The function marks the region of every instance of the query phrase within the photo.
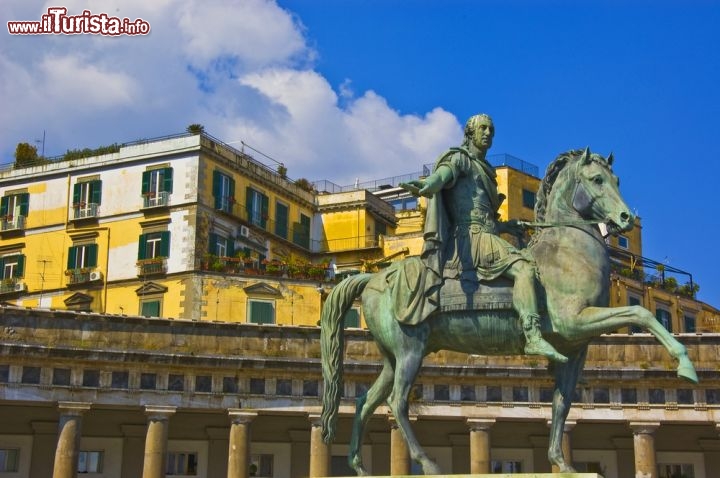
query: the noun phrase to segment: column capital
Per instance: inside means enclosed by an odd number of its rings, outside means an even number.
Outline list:
[[[575,420],[566,420],[564,424],[563,431],[565,433],[570,433],[577,423],[577,421]],[[548,420],[547,422],[547,426],[551,428],[552,428],[552,420]]]
[[[492,426],[496,423],[496,419],[492,418],[471,418],[466,418],[466,423],[468,427],[471,431],[489,431]]]
[[[312,428],[320,427],[322,426],[321,415],[322,414],[313,413],[309,413],[308,415],[308,419],[310,422]]]
[[[720,423],[715,423],[715,428],[716,434],[717,432],[720,436]]]
[[[395,429],[399,427],[399,426],[396,419],[392,414],[388,414],[387,419],[391,429]],[[416,415],[408,415],[408,420],[412,423],[416,422],[418,418],[418,416]]]
[[[660,422],[630,421],[629,426],[634,434],[653,434],[660,426]]]
[[[233,424],[249,424],[257,417],[258,413],[257,412],[249,411],[248,409],[228,408],[228,414],[230,419]]]
[[[177,407],[173,406],[153,405],[145,405],[145,413],[150,420],[167,420],[177,411]]]
[[[90,409],[92,404],[89,402],[80,402],[62,401],[58,401],[58,410],[64,415],[77,416],[81,416],[85,412]]]

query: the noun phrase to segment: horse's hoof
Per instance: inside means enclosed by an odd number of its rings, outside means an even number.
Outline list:
[[[695,369],[688,357],[684,357],[680,359],[677,371],[678,376],[687,380],[693,383],[698,383],[699,380]]]

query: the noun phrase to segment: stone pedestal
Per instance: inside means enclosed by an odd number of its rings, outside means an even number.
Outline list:
[[[490,429],[496,420],[492,419],[468,418],[467,423],[470,430],[470,473],[475,474],[490,473],[490,466],[491,462],[490,457]]]
[[[146,437],[142,478],[165,478],[167,446],[168,423],[169,419],[176,411],[176,407],[168,406],[146,406],[146,414],[148,418]]]
[[[228,463],[228,467],[227,478],[249,478],[250,454],[250,424],[257,415],[257,413],[238,409],[229,409],[228,411],[231,421],[231,426],[229,434]]]
[[[325,477],[329,476],[330,466],[330,449],[329,445],[325,444],[322,439],[322,429],[320,419],[320,415],[312,415],[308,417],[311,423],[310,454],[310,465],[309,474],[310,478]]]
[[[635,459],[635,478],[657,478],[657,468],[654,444],[654,433],[660,425],[660,422],[630,422],[629,425],[633,432],[634,453]]]
[[[58,438],[55,455],[53,471],[53,478],[76,478],[77,472],[78,456],[80,445],[82,418],[82,414],[91,408],[91,404],[83,402],[59,402],[58,407],[61,415],[60,417],[58,431]]]

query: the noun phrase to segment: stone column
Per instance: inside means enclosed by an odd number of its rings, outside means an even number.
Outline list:
[[[489,474],[491,461],[490,458],[490,429],[496,421],[495,419],[473,418],[467,418],[467,424],[470,430],[470,474]]]
[[[660,425],[660,422],[630,422],[629,426],[633,432],[634,453],[635,459],[635,478],[657,478],[657,468],[654,444],[654,433]]]
[[[572,464],[572,458],[571,437],[570,433],[576,424],[576,421],[570,420],[566,420],[564,425],[561,445],[563,457],[567,463]],[[552,465],[552,473],[559,473],[559,469],[556,465]],[[552,422],[548,420],[548,426],[552,428]]]
[[[228,467],[227,478],[249,478],[250,454],[250,424],[257,415],[257,413],[240,409],[232,408],[228,412],[231,422],[229,437],[228,460]]]
[[[58,407],[60,414],[57,444],[55,454],[53,473],[53,478],[75,478],[77,474],[77,468],[81,434],[82,416],[84,412],[90,409],[91,404],[84,402],[59,402]]]
[[[390,470],[390,475],[409,475],[411,470],[411,466],[409,450],[403,435],[395,419],[391,417],[389,419],[391,429],[390,436],[391,459]]]
[[[146,437],[142,478],[165,478],[167,446],[168,426],[169,418],[177,411],[175,406],[146,405],[145,412],[148,418]]]
[[[308,417],[311,424],[310,451],[310,459],[309,478],[326,477],[330,475],[330,446],[324,443],[322,439],[322,431],[320,415],[311,413]]]

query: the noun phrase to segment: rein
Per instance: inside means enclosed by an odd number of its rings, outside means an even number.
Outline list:
[[[545,228],[571,226],[597,225],[602,224],[602,221],[592,220],[584,220],[582,221],[556,222],[554,223],[538,222],[534,222],[518,221],[518,224],[524,227],[531,228],[538,228],[536,229]]]

